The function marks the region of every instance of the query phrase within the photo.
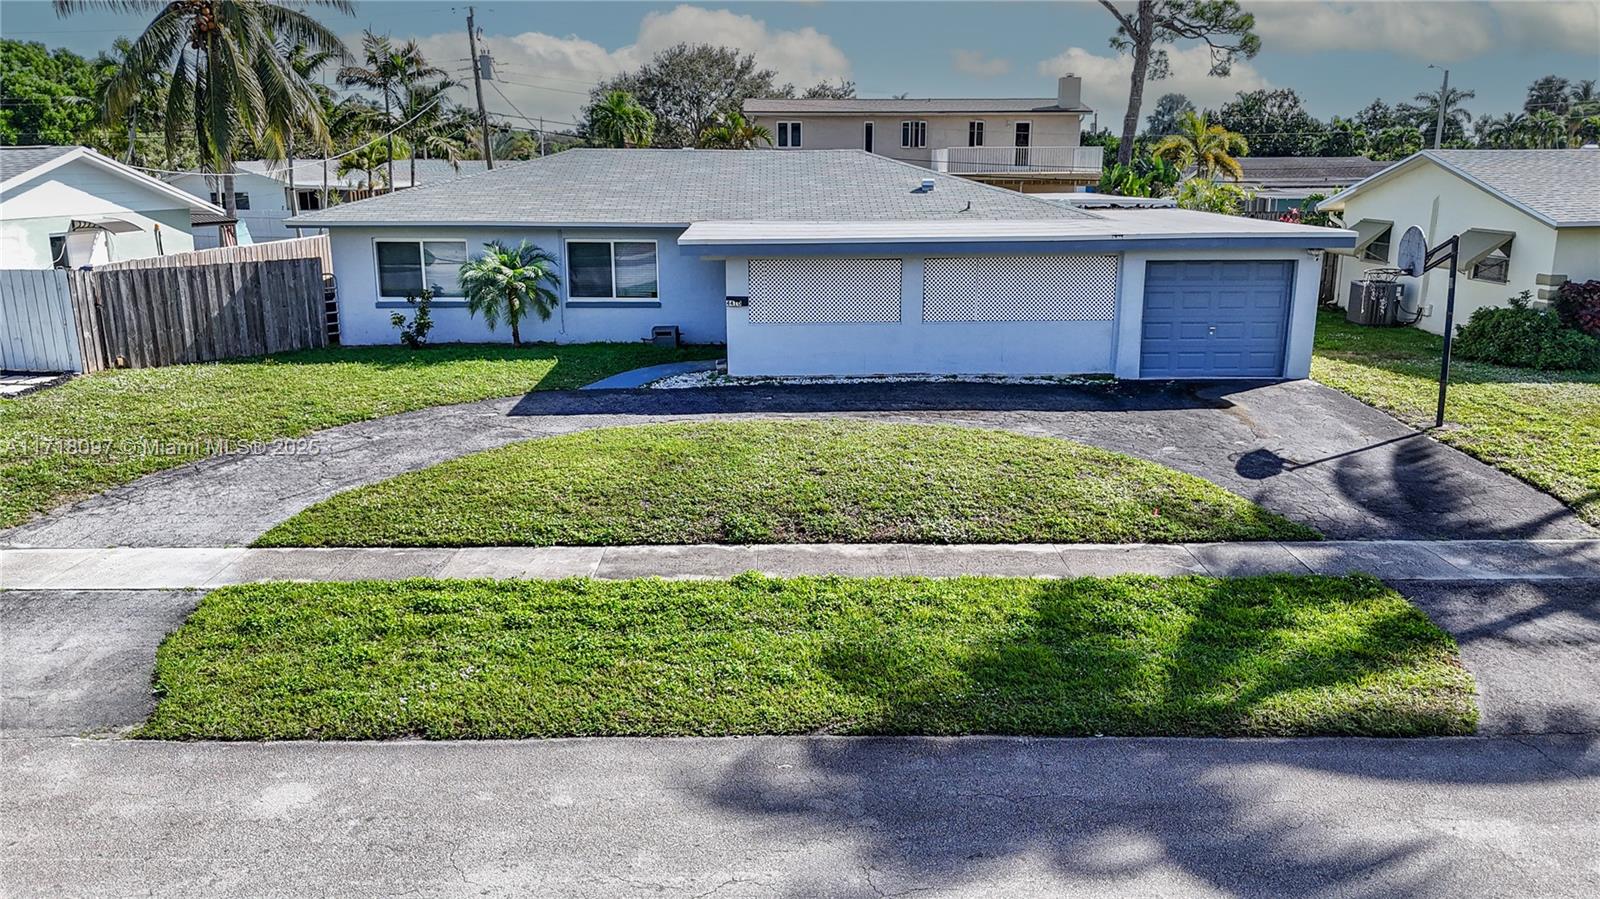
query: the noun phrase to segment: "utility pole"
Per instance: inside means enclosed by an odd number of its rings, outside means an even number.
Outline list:
[[[1434,149],[1441,149],[1448,96],[1448,89],[1449,69],[1430,64],[1428,68],[1440,68],[1443,72],[1443,80],[1439,96],[1438,111],[1434,144]]]
[[[544,120],[542,116],[539,119],[539,156],[542,157],[545,155],[545,137]]]
[[[468,6],[467,26],[478,115],[482,140],[482,150],[487,169],[492,170],[494,166],[488,120],[484,103],[474,20],[474,8]]]

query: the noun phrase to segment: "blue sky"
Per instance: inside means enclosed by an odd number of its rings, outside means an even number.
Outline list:
[[[507,2],[478,3],[479,21],[500,71],[499,92],[489,92],[489,106],[497,112],[570,121],[595,79],[632,66],[677,41],[703,41],[741,47],[801,86],[823,78],[851,77],[865,96],[1052,96],[1055,75],[1071,70],[1085,78],[1085,100],[1101,111],[1101,123],[1116,127],[1127,96],[1126,62],[1106,46],[1114,20],[1095,2],[776,2],[723,4]],[[1149,85],[1145,113],[1156,96],[1174,89],[1214,107],[1240,89],[1292,86],[1318,117],[1353,113],[1377,96],[1392,102],[1438,86],[1439,72],[1425,68],[1431,62],[1450,65],[1452,83],[1478,92],[1468,106],[1475,114],[1518,109],[1527,83],[1544,74],[1600,79],[1600,0],[1497,2],[1413,2],[1409,0],[1245,2],[1244,8],[1256,14],[1264,50],[1226,79],[1206,77],[1203,47],[1175,45],[1173,79]],[[368,1],[351,17],[319,12],[335,29],[355,39],[363,27],[421,40],[433,60],[465,73],[464,4]],[[95,12],[60,20],[43,0],[0,1],[0,34],[93,54],[121,34],[136,34],[148,16]]]

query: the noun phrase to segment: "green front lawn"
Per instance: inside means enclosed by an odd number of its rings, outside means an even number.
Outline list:
[[[1589,523],[1600,525],[1600,373],[1545,373],[1455,359],[1452,368],[1445,428],[1432,432],[1436,438],[1523,479],[1564,501]],[[1314,379],[1349,394],[1418,428],[1431,428],[1434,418],[1442,338],[1414,328],[1371,329],[1346,323],[1341,313],[1323,311],[1319,315],[1312,372]]]
[[[1310,528],[1291,523],[1207,481],[1160,465],[1066,441],[969,428],[873,424],[848,421],[749,421],[624,427],[528,441],[462,458],[332,497],[276,527],[257,542],[264,546],[419,546],[866,542],[930,543],[1167,542],[1317,538]]]
[[[1473,733],[1477,721],[1473,679],[1459,664],[1455,643],[1416,608],[1374,579],[1278,576],[1242,579],[1124,577],[1076,580],[767,578],[749,573],[728,581],[429,581],[251,585],[214,590],[157,652],[157,708],[138,736],[165,739],[511,738],[603,735],[918,734],[1409,736]]]
[[[55,506],[214,453],[343,424],[433,406],[518,394],[531,390],[574,388],[624,370],[666,362],[720,356],[720,347],[674,349],[640,344],[529,345],[525,346],[457,345],[414,351],[396,347],[337,348],[293,353],[270,358],[99,373],[37,394],[0,403],[0,527],[14,525]]]

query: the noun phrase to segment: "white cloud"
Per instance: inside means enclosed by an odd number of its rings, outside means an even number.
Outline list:
[[[1418,0],[1373,0],[1369,2],[1260,2],[1247,5],[1256,18],[1256,31],[1267,49],[1309,52],[1365,50],[1397,53],[1430,62],[1453,62],[1508,48],[1592,53],[1600,43],[1600,0],[1529,0],[1525,2],[1422,2]]]
[[[965,49],[956,49],[952,51],[954,68],[958,72],[977,77],[990,78],[1008,74],[1011,70],[1011,60],[1001,57],[986,57],[981,51]]]
[[[759,65],[776,70],[780,82],[792,82],[802,87],[824,80],[848,79],[851,71],[850,62],[829,36],[809,27],[791,30],[772,29],[763,20],[729,11],[682,5],[668,11],[650,12],[642,19],[634,42],[612,50],[574,35],[558,36],[532,31],[511,36],[489,35],[484,43],[495,59],[497,87],[511,100],[509,104],[487,83],[485,89],[486,105],[496,111],[509,113],[513,104],[526,115],[558,121],[576,121],[593,83],[642,64],[659,51],[682,42],[729,46],[754,55]],[[466,59],[465,34],[452,32],[417,38],[430,61]],[[452,74],[470,85],[467,62],[457,62]]]
[[[1159,96],[1166,93],[1183,93],[1198,107],[1218,107],[1241,91],[1251,91],[1271,87],[1266,78],[1247,61],[1234,61],[1229,77],[1213,77],[1207,74],[1211,66],[1210,50],[1203,45],[1191,47],[1169,47],[1170,76],[1161,80],[1146,81],[1140,126]],[[1099,112],[1100,126],[1118,131],[1126,107],[1132,65],[1130,57],[1119,55],[1100,55],[1080,47],[1072,47],[1054,57],[1040,62],[1037,68],[1040,75],[1053,78],[1065,74],[1076,74],[1082,79],[1084,103]]]

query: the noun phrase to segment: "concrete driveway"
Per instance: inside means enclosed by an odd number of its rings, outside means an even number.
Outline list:
[[[330,429],[264,453],[218,457],[148,477],[1,534],[0,543],[22,546],[241,546],[311,504],[342,491],[473,452],[522,440],[594,428],[679,420],[790,417],[848,417],[888,422],[950,424],[1077,440],[1152,460],[1203,477],[1336,539],[1594,538],[1594,532],[1554,498],[1425,436],[1350,397],[1308,381],[1273,384],[1162,385],[1133,382],[1081,387],[959,384],[822,385],[662,391],[640,390],[543,392],[512,399],[436,408]]]

